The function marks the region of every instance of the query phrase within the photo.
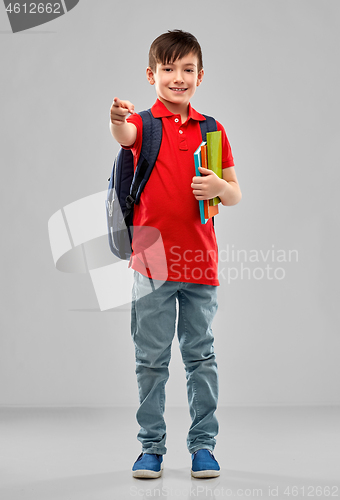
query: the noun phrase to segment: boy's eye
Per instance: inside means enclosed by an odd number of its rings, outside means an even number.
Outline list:
[[[168,72],[174,71],[171,69],[173,68],[163,68],[163,71]],[[185,69],[185,72],[193,73],[195,71],[192,69]]]

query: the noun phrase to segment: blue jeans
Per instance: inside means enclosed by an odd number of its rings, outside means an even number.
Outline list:
[[[166,425],[163,417],[165,405],[165,385],[169,376],[168,367],[171,355],[171,346],[176,327],[176,298],[178,302],[178,319],[177,330],[180,349],[186,372],[188,401],[192,421],[187,438],[187,446],[190,454],[203,447],[213,451],[216,443],[215,437],[218,432],[218,422],[215,415],[218,397],[218,375],[213,344],[214,340],[211,325],[217,309],[217,286],[183,282],[166,281],[160,287],[154,287],[156,281],[142,275],[134,270],[134,279],[131,314],[131,333],[135,345],[136,369],[140,405],[136,415],[140,428],[137,438],[142,444],[142,451],[146,453],[166,454]],[[147,293],[153,285],[154,292]]]

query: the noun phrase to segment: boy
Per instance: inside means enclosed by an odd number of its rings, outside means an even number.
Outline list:
[[[182,358],[185,365],[189,406],[192,422],[187,439],[187,447],[192,456],[192,477],[218,477],[220,468],[213,454],[219,425],[215,415],[218,395],[218,378],[211,325],[217,309],[218,263],[216,237],[211,219],[205,224],[201,224],[198,200],[204,200],[219,196],[223,205],[236,205],[242,197],[236,176],[231,149],[223,127],[217,122],[218,130],[222,130],[222,152],[223,179],[218,178],[212,171],[200,167],[201,177],[196,177],[193,154],[202,141],[199,122],[206,119],[191,107],[190,100],[203,78],[204,73],[200,46],[194,35],[176,29],[159,36],[150,46],[149,65],[146,71],[148,82],[156,87],[157,101],[151,109],[153,116],[162,120],[162,143],[154,168],[142,194],[139,204],[134,207],[133,225],[155,227],[160,231],[167,261],[166,282],[155,251],[148,273],[136,252],[137,239],[134,232],[133,251],[129,264],[134,270],[134,280],[131,319],[131,331],[136,353],[136,368],[140,405],[136,415],[140,428],[138,438],[142,445],[142,451],[132,468],[134,477],[154,478],[161,476],[163,456],[166,452],[166,430],[164,418],[165,385],[169,375],[168,369],[176,319],[176,299],[178,303],[178,320],[177,331]],[[124,147],[132,150],[136,167],[141,148],[142,136],[142,121],[131,102],[114,99],[110,112],[110,127],[113,137]],[[158,279],[165,282],[149,294],[150,283]]]

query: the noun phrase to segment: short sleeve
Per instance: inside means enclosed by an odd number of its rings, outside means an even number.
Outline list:
[[[135,166],[137,165],[139,157],[141,150],[142,142],[143,124],[141,116],[137,113],[135,113],[131,115],[125,120],[129,123],[132,123],[136,126],[137,130],[137,134],[136,138],[135,143],[130,146],[122,146],[123,149],[129,149],[132,151],[134,158],[134,162]]]
[[[217,126],[217,130],[222,132],[222,169],[227,168],[233,166],[234,166],[234,161],[230,144],[225,131],[224,127],[217,121],[216,120]]]

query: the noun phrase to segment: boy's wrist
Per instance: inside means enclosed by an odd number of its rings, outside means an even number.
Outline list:
[[[115,124],[110,121],[110,129],[111,133],[114,138],[120,145],[125,146],[129,146],[133,145],[136,140],[137,133],[137,129],[134,124],[130,123],[125,120],[119,124]]]
[[[222,184],[221,185],[221,193],[218,195],[221,200],[222,205],[229,206],[235,205],[236,204],[240,201],[242,196],[238,184],[232,181],[228,181],[224,179],[220,179]]]

